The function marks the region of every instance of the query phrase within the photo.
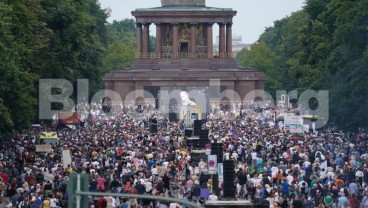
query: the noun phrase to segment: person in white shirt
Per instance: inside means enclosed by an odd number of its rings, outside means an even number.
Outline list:
[[[170,203],[169,208],[182,208],[182,206],[177,203]]]
[[[54,197],[53,196],[50,200],[50,207],[52,208],[56,208],[57,206],[58,199]]]
[[[261,183],[263,176],[261,173],[258,178],[256,175],[255,177],[250,179],[250,180],[254,185],[254,186],[258,187],[257,186],[261,185]]]
[[[206,164],[203,160],[202,158],[198,164],[198,166],[200,170],[200,172],[204,172],[202,171],[206,168]]]
[[[294,180],[293,176],[289,173],[287,177],[286,178],[289,184],[290,185],[291,185],[293,180]]]
[[[218,198],[215,193],[211,193],[208,198],[209,201],[218,201]]]
[[[151,180],[146,180],[145,183],[142,184],[144,184],[146,188],[146,192],[148,193],[152,191],[152,184]]]
[[[230,153],[228,152],[227,151],[224,155],[224,159],[226,160],[230,160]]]
[[[166,161],[162,163],[162,167],[163,165],[167,170],[169,162],[167,161]]]

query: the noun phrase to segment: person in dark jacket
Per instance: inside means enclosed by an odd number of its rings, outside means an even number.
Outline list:
[[[146,193],[146,189],[145,185],[141,184],[141,182],[139,181],[137,182],[135,188],[136,186],[137,192],[138,194],[142,195]]]
[[[199,182],[197,181],[195,181],[195,183],[193,187],[191,192],[192,196],[192,200],[199,200],[200,198],[200,189]]]
[[[141,195],[145,194],[146,193],[146,189],[145,185],[141,184],[141,183],[139,180],[136,184],[135,188],[136,188],[138,194]],[[142,199],[138,199],[138,204],[141,205],[142,203]]]

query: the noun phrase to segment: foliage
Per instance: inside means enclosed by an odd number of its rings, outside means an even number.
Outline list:
[[[46,46],[50,32],[42,22],[43,14],[40,2],[36,0],[32,1],[11,0],[0,2],[0,23],[1,27],[0,32],[0,120],[0,136],[8,135],[21,130],[30,126],[35,115],[34,108],[36,104],[35,93],[35,82],[38,76],[32,72],[39,60],[37,54]]]
[[[281,86],[289,91],[295,89],[303,90],[307,89],[324,90],[329,90],[330,94],[329,102],[330,108],[329,125],[335,125],[341,129],[356,131],[360,129],[367,129],[368,125],[367,101],[368,91],[368,73],[366,69],[368,62],[368,9],[368,1],[337,0],[307,0],[303,9],[281,20],[275,22],[274,26],[267,29],[261,36],[257,44],[264,43],[278,58],[277,69],[272,73],[265,71],[273,80],[275,74],[281,75]],[[237,57],[238,63],[242,63],[244,59],[250,59],[249,54],[260,54],[256,59],[247,62],[260,60],[264,63],[258,63],[259,70],[265,70],[261,67],[269,64],[269,53],[259,53],[259,48],[253,46],[249,52],[241,54],[242,57]]]
[[[133,61],[135,56],[135,52],[134,48],[128,46],[128,45],[116,40],[110,44],[109,45],[107,52],[108,50],[108,52],[103,61],[103,69],[107,72],[114,70],[126,68],[130,67]]]
[[[248,67],[253,69],[257,69],[260,71],[264,72],[268,75],[266,83],[266,89],[269,93],[274,94],[279,87],[281,81],[281,77],[277,70],[278,68],[278,57],[263,43],[257,43],[252,45],[250,50],[244,49],[239,53],[238,62],[240,66]]]
[[[111,71],[130,67],[135,57],[136,33],[135,23],[133,19],[126,19],[121,21],[113,21],[113,23],[107,25],[108,37],[109,46],[108,46],[106,54],[103,61],[103,72],[105,73]]]

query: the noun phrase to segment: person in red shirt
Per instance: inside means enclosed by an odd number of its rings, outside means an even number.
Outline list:
[[[2,178],[5,184],[8,184],[9,182],[9,177],[7,173],[3,172],[1,175]]]
[[[356,207],[356,201],[355,194],[351,194],[351,196],[349,198],[349,202],[351,206],[352,207]]]
[[[97,208],[106,208],[107,207],[107,203],[106,199],[102,196],[98,199],[97,204]]]
[[[98,191],[102,191],[101,192],[105,191],[105,184],[106,180],[102,177],[100,175],[97,179],[98,189]]]

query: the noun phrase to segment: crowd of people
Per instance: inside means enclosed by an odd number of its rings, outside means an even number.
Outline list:
[[[1,200],[7,207],[48,208],[66,208],[68,199],[68,181],[71,173],[84,173],[89,175],[89,191],[94,192],[141,194],[180,198],[203,206],[207,201],[220,200],[223,186],[215,187],[211,178],[201,183],[201,174],[208,172],[207,162],[192,163],[191,156],[192,147],[187,144],[182,122],[170,121],[152,108],[140,106],[139,114],[157,118],[159,126],[157,134],[150,132],[146,116],[138,117],[134,115],[134,110],[124,111],[105,120],[97,117],[104,113],[93,106],[93,116],[87,119],[84,125],[76,129],[47,127],[42,125],[42,131],[57,131],[59,139],[57,144],[52,146],[51,152],[36,152],[36,146],[39,142],[38,133],[32,130],[26,131],[11,138],[0,148],[0,186]],[[234,183],[236,190],[235,197],[239,200],[249,200],[255,205],[262,205],[274,208],[279,207],[359,207],[368,208],[368,141],[366,133],[343,133],[332,128],[326,128],[313,132],[293,134],[284,131],[279,125],[275,125],[274,113],[277,109],[260,110],[242,108],[229,113],[220,108],[213,108],[202,128],[209,128],[209,139],[223,144],[224,160],[232,160],[235,165],[235,173]],[[149,207],[168,208],[186,206],[170,202],[106,196],[102,197],[89,196],[88,207],[105,208]],[[70,150],[72,160],[71,164],[64,165],[62,151],[66,149]]]

